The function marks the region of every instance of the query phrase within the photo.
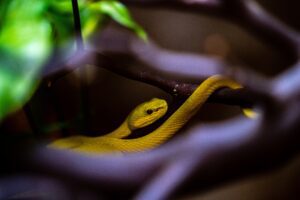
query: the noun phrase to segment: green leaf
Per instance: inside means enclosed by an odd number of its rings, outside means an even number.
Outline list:
[[[98,11],[101,13],[107,14],[109,16],[122,25],[132,30],[142,39],[146,41],[147,41],[147,35],[143,28],[136,23],[131,16],[127,8],[121,3],[117,1],[111,0],[103,0],[105,1],[96,2],[89,5],[89,8],[93,10]]]
[[[45,2],[37,0],[26,1],[20,0],[12,0],[10,1],[1,1],[0,8],[3,12],[1,15],[2,19],[0,26],[0,120],[9,113],[14,111],[19,108],[29,99],[37,85],[37,77],[41,69],[41,67],[47,59],[51,51],[51,27],[47,20],[44,19],[43,13],[45,6]]]
[[[39,74],[42,68],[49,58],[54,48],[60,53],[63,52],[71,53],[74,42],[74,29],[72,3],[70,0],[0,0],[0,121],[8,114],[20,108],[31,96],[37,87],[39,80]],[[141,38],[146,40],[147,36],[145,32],[132,18],[124,5],[114,0],[110,1],[100,1],[78,0],[82,26],[82,31],[85,39],[101,26],[107,15],[122,25],[132,30]]]

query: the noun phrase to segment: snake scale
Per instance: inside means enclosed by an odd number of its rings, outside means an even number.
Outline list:
[[[189,97],[162,125],[152,132],[142,137],[131,139],[122,139],[131,134],[132,131],[147,126],[162,117],[167,111],[168,106],[165,100],[155,98],[138,106],[132,111],[121,125],[114,131],[106,135],[97,137],[77,136],[73,136],[57,140],[51,143],[48,147],[59,149],[67,149],[78,152],[90,154],[113,153],[125,153],[146,151],[157,147],[165,142],[175,134],[180,128],[184,126],[189,120],[201,107],[213,92],[221,88],[228,87],[232,89],[237,89],[242,87],[240,84],[230,79],[220,75],[214,75],[203,81]],[[245,113],[249,113],[250,109],[247,109]]]

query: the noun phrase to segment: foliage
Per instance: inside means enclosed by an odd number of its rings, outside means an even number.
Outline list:
[[[2,0],[0,3],[0,121],[9,113],[14,111],[19,108],[30,98],[38,84],[39,80],[38,76],[42,68],[49,59],[54,49],[64,48],[73,46],[74,30],[73,21],[72,0]],[[126,8],[120,3],[116,1],[98,1],[78,0],[82,24],[82,32],[85,39],[99,28],[104,25],[105,20],[109,17],[113,19],[122,25],[134,31],[141,39],[146,39],[146,35],[142,28],[134,22]]]

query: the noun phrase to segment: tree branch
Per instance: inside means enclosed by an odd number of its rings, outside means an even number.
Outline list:
[[[150,84],[160,88],[174,96],[183,97],[189,96],[196,88],[198,84],[210,76],[216,74],[224,74],[234,78],[243,84],[249,88],[236,90],[228,89],[222,89],[217,91],[210,97],[209,101],[213,102],[250,107],[258,102],[265,102],[265,99],[271,99],[268,96],[269,89],[265,79],[250,71],[246,72],[231,67],[225,62],[216,58],[207,56],[201,56],[189,53],[179,53],[163,49],[159,47],[151,41],[146,43],[138,39],[130,32],[113,29],[107,29],[102,32],[96,42],[99,46],[98,51],[83,51],[77,54],[61,67],[54,67],[54,70],[48,69],[44,73],[44,83],[52,82],[62,77],[77,67],[88,64],[104,68],[114,73],[130,79]],[[261,89],[260,93],[255,92],[257,88]],[[241,73],[247,73],[247,75],[241,75]]]

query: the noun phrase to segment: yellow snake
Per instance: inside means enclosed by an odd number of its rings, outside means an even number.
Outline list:
[[[177,132],[199,109],[213,92],[220,88],[227,87],[234,89],[242,88],[242,86],[236,82],[221,75],[214,75],[202,82],[192,94],[162,125],[152,132],[145,136],[133,139],[121,139],[129,135],[130,135],[133,130],[144,127],[154,122],[165,114],[168,106],[165,100],[155,98],[138,106],[132,111],[121,125],[114,131],[106,135],[97,137],[78,136],[74,136],[57,140],[50,144],[49,147],[60,149],[69,149],[78,152],[90,154],[109,153],[124,153],[145,151],[157,147],[165,142]],[[248,108],[243,112],[250,117],[253,113]]]

